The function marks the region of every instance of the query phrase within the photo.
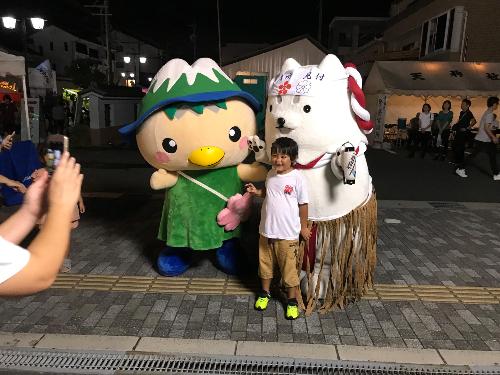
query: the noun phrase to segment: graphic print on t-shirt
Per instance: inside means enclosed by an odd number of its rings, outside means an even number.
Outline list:
[[[284,193],[290,195],[291,195],[293,191],[293,187],[289,185],[286,185],[284,189]]]

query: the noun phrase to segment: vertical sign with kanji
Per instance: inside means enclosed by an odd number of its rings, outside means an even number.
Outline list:
[[[380,146],[383,142],[384,133],[385,117],[387,101],[387,95],[378,95],[377,102],[375,121],[374,136],[374,143]]]

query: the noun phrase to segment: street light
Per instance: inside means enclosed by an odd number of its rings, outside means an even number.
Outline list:
[[[2,18],[2,22],[4,27],[8,29],[15,29],[17,21],[17,19],[13,17],[7,16],[3,17]],[[31,17],[30,20],[33,28],[37,30],[40,30],[44,28],[44,23],[46,21],[42,18],[38,17]]]
[[[131,59],[129,56],[124,56],[123,59],[126,64],[130,63]]]
[[[146,63],[147,59],[146,57],[139,57],[140,64],[141,63],[143,64]]]
[[[133,77],[134,79],[135,75],[134,73],[130,73],[129,75],[132,79]]]
[[[126,76],[125,72],[122,72],[121,75],[122,77],[126,77]]]
[[[15,18],[8,16],[4,17],[2,17],[2,22],[4,27],[8,29],[15,29],[17,20]]]
[[[152,77],[148,77],[148,81],[151,82],[152,81]]]
[[[37,30],[40,30],[44,28],[44,24],[45,20],[41,18],[37,17],[34,17],[30,19],[32,24],[33,28]]]

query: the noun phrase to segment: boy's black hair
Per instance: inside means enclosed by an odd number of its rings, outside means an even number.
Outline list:
[[[497,97],[489,97],[487,100],[487,107],[492,107],[494,105],[499,103],[499,98]]]
[[[422,112],[424,111],[424,107],[426,107],[426,105],[429,109],[429,113],[431,110],[431,105],[427,103],[424,103],[422,107]]]
[[[465,103],[470,107],[471,105],[471,101],[468,99],[463,99],[462,102]]]
[[[444,106],[446,102],[447,103],[449,104],[449,110],[451,110],[451,101],[449,100],[445,100],[442,105],[442,109],[444,110]]]
[[[293,139],[286,137],[281,137],[276,139],[276,141],[272,143],[271,148],[271,154],[281,153],[289,156],[292,162],[296,160],[298,156],[298,145]]]

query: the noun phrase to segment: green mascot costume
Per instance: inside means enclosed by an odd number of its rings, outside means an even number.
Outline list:
[[[240,89],[211,59],[205,58],[196,61],[192,66],[180,59],[171,60],[159,70],[143,100],[139,117],[135,122],[120,129],[121,133],[127,135],[135,134],[139,149],[146,161],[157,169],[151,177],[150,184],[153,189],[167,189],[159,231],[159,238],[167,243],[157,261],[160,273],[166,276],[176,276],[186,271],[198,251],[215,250],[218,264],[223,271],[230,274],[237,274],[241,260],[238,238],[240,234],[239,221],[244,218],[249,199],[239,194],[242,189],[242,181],[260,181],[265,179],[266,169],[258,164],[242,164],[243,160],[248,156],[248,139],[256,134],[256,113],[260,106],[254,97]]]

